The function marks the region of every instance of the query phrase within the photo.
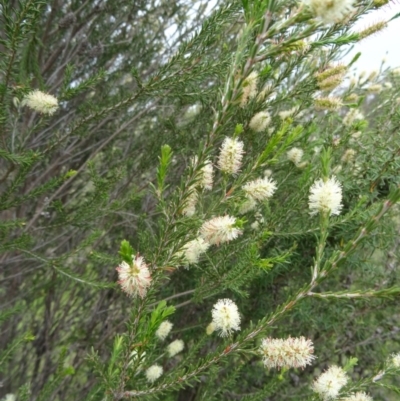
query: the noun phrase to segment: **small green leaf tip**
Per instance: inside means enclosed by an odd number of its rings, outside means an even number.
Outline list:
[[[132,255],[136,254],[135,253],[134,249],[131,246],[127,240],[123,240],[120,247],[119,254],[126,263],[131,264],[132,262]]]

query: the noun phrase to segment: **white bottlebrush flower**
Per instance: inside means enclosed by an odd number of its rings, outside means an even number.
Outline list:
[[[347,163],[351,163],[353,161],[356,154],[355,150],[350,148],[345,151],[341,159],[342,162]]]
[[[392,70],[391,69],[391,73],[394,75],[392,76],[399,77],[400,75],[400,67],[398,67]]]
[[[381,92],[383,88],[382,85],[378,84],[373,84],[375,85],[371,85],[368,87],[367,88],[368,93],[377,94]]]
[[[149,270],[145,262],[143,257],[136,255],[136,257],[132,255],[133,264],[128,264],[127,262],[123,261],[116,269],[118,273],[118,277],[119,279],[118,284],[122,287],[120,288],[130,296],[135,296],[139,295],[142,299],[145,295],[147,290],[151,283],[152,278]]]
[[[250,128],[256,132],[260,132],[264,131],[271,121],[271,117],[269,113],[266,111],[262,111],[255,114],[250,121],[249,126]]]
[[[177,339],[169,344],[167,348],[167,352],[170,358],[181,352],[184,348],[184,344],[183,340]]]
[[[240,318],[238,309],[236,304],[232,300],[228,299],[220,299],[214,306],[212,312],[212,321],[214,324],[216,330],[220,331],[220,336],[224,337],[230,335],[232,331],[240,330]]]
[[[257,220],[253,222],[250,227],[255,231],[258,231],[260,227],[260,225],[259,220],[258,222]]]
[[[324,401],[336,399],[339,394],[342,387],[346,385],[348,378],[344,370],[337,366],[331,366],[328,370],[321,374],[314,382],[312,387],[314,392],[318,393],[322,397]]]
[[[316,73],[315,76],[318,82],[319,83],[320,83],[328,79],[328,78],[340,76],[342,77],[346,74],[347,70],[347,66],[340,64],[336,65],[331,65],[327,67],[322,71]]]
[[[200,256],[207,251],[210,245],[209,243],[205,241],[202,237],[199,237],[195,239],[191,241],[190,241],[183,246],[183,253],[186,260],[189,264],[194,264],[198,263]]]
[[[243,189],[248,197],[253,199],[257,201],[263,201],[269,198],[273,195],[276,190],[276,182],[266,176],[265,178],[260,178],[249,182],[244,185]]]
[[[22,106],[26,105],[32,109],[43,114],[53,115],[57,111],[58,107],[58,102],[57,98],[49,94],[42,92],[39,90],[35,90],[25,95],[21,103]]]
[[[300,108],[297,106],[295,106],[290,109],[286,110],[283,110],[278,113],[278,114],[281,119],[284,120],[288,118],[293,116],[298,110]]]
[[[340,98],[331,96],[332,97],[321,97],[314,99],[314,105],[317,111],[318,110],[325,110],[334,111],[339,109],[343,104]]]
[[[236,222],[236,218],[228,215],[216,217],[205,222],[200,229],[200,234],[203,239],[211,245],[223,243],[228,242],[236,238],[243,233],[241,230],[235,226]]]
[[[160,325],[155,334],[157,338],[161,339],[159,340],[164,340],[169,334],[172,329],[173,325],[169,320],[164,320]]]
[[[287,158],[297,166],[300,163],[303,156],[304,152],[301,148],[293,147],[287,153]]]
[[[255,209],[257,205],[257,202],[252,198],[247,198],[244,203],[240,206],[239,213],[240,214],[242,215],[247,213]]]
[[[316,180],[310,189],[309,202],[309,206],[311,210],[311,214],[314,215],[319,212],[328,213],[331,215],[339,215],[341,211],[342,207],[342,189],[341,184],[337,181],[335,175],[325,181],[322,179]]]
[[[15,394],[9,393],[7,394],[6,394],[4,398],[1,399],[1,401],[16,401],[17,398]]]
[[[195,184],[207,190],[211,190],[212,189],[213,181],[213,166],[210,160],[206,159],[203,166],[200,170],[198,177],[198,184]],[[192,158],[192,166],[196,165],[198,161],[197,155]]]
[[[221,147],[218,161],[218,165],[221,171],[230,174],[235,174],[239,172],[242,162],[244,151],[244,143],[236,138],[232,138],[226,137],[223,142]]]
[[[364,119],[364,115],[358,110],[356,109],[351,109],[346,115],[343,119],[343,124],[347,126],[351,126],[355,121]]]
[[[273,173],[271,169],[266,169],[264,172],[264,176],[267,177],[271,177]]]
[[[182,212],[185,216],[190,217],[194,215],[196,211],[196,206],[198,199],[198,194],[195,187],[191,187],[189,190],[189,194],[185,201],[184,206]]]
[[[245,107],[249,100],[250,99],[254,98],[257,94],[258,77],[258,73],[256,71],[252,71],[244,81],[242,85],[242,95],[241,99],[240,104],[241,107]]]
[[[329,91],[334,89],[342,83],[343,79],[343,75],[339,74],[333,76],[331,76],[318,83],[318,88],[324,91]]]
[[[145,374],[148,382],[152,383],[156,381],[163,373],[163,369],[162,366],[155,364],[151,366],[146,370]]]
[[[342,399],[341,401],[373,401],[373,398],[368,395],[364,392],[356,392],[358,393],[351,394],[351,395],[347,397]]]
[[[400,368],[400,353],[399,353],[392,355],[392,357],[391,361],[394,367],[399,368]]]
[[[332,24],[340,22],[348,16],[353,10],[354,0],[303,0],[303,3],[310,8],[311,12],[318,18],[327,24]]]
[[[132,351],[129,357],[130,361],[129,359],[128,367],[129,366],[133,364],[136,364],[139,356],[137,351],[136,349]],[[142,371],[143,369],[143,365],[146,359],[146,353],[145,351],[141,353],[139,363],[137,367],[137,371]]]
[[[277,339],[267,338],[262,340],[260,351],[263,357],[264,366],[270,369],[273,368],[303,368],[307,365],[311,364],[315,357],[313,354],[314,349],[312,341],[303,337],[297,338],[292,338],[290,337],[286,339]]]
[[[202,174],[200,182],[200,186],[205,189],[208,190],[212,190],[213,180],[213,166],[211,162],[212,161],[207,160],[201,170]]]
[[[207,327],[206,329],[206,333],[207,335],[211,335],[216,329],[215,325],[212,321]]]
[[[371,81],[375,79],[379,74],[379,71],[375,69],[371,71],[367,78],[367,81]]]

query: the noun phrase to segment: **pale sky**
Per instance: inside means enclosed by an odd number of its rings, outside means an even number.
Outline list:
[[[344,58],[345,62],[349,62],[357,52],[361,52],[362,54],[358,61],[353,67],[356,67],[358,71],[366,70],[367,71],[379,69],[383,58],[387,59],[386,66],[395,67],[400,67],[400,17],[389,23],[388,28],[364,40],[355,46],[351,53]],[[372,11],[356,24],[355,29],[361,30],[373,24],[373,23],[392,18],[395,14],[400,12],[400,3],[392,1],[387,5],[376,11]]]

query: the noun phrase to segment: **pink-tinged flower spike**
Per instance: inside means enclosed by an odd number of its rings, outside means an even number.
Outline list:
[[[366,392],[357,392],[341,400],[342,401],[373,401],[373,398],[365,393]]]
[[[220,153],[218,161],[218,165],[220,170],[228,174],[237,174],[241,168],[244,151],[244,143],[236,138],[232,138],[226,137],[222,144]]]
[[[240,330],[240,318],[238,309],[236,304],[232,300],[228,299],[220,299],[214,306],[212,312],[212,323],[214,324],[215,330],[220,331],[220,336],[225,337],[229,335],[233,331]]]
[[[328,370],[321,374],[314,382],[312,387],[314,392],[318,393],[323,399],[325,401],[336,399],[338,396],[342,387],[346,385],[348,381],[348,377],[343,369],[337,366],[331,366]]]
[[[149,270],[145,262],[143,257],[136,255],[137,256],[132,256],[133,261],[131,265],[124,261],[116,268],[118,275],[119,280],[117,284],[120,284],[122,290],[130,296],[134,296],[135,297],[139,295],[142,299],[145,295],[147,290],[151,283],[152,278]]]
[[[341,211],[342,207],[342,189],[341,184],[337,181],[335,175],[325,181],[322,179],[316,180],[310,189],[309,202],[309,206],[311,210],[311,215],[315,215],[319,212],[329,213],[331,215],[339,215]]]
[[[263,359],[264,366],[270,369],[273,368],[303,368],[307,365],[311,364],[315,357],[313,354],[314,350],[312,341],[303,337],[297,338],[293,338],[289,337],[288,339],[277,339],[267,338],[262,340],[261,347],[261,352]]]
[[[212,245],[218,245],[221,243],[225,243],[237,238],[238,236],[242,234],[242,230],[236,227],[236,218],[227,215],[225,216],[216,217],[203,223],[202,227],[200,229],[200,234],[206,242]]]
[[[248,198],[250,198],[261,202],[272,197],[277,187],[275,181],[271,179],[266,177],[267,178],[260,178],[249,182],[244,185],[243,188]]]
[[[57,98],[49,94],[42,92],[38,90],[34,90],[27,94],[23,99],[21,103],[22,106],[26,105],[32,109],[43,114],[53,115],[57,111],[58,107],[58,102]]]

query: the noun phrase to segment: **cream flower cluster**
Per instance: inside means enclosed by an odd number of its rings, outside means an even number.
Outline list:
[[[133,264],[128,264],[127,262],[123,261],[116,269],[118,273],[118,277],[119,279],[118,284],[122,287],[120,288],[130,296],[137,296],[139,295],[142,299],[146,293],[148,288],[151,284],[151,280],[152,280],[150,272],[145,262],[143,257],[136,255],[136,257],[132,255]]]
[[[185,201],[184,206],[182,212],[185,216],[190,217],[191,217],[195,214],[196,210],[196,206],[198,199],[198,195],[197,191],[195,187],[191,187],[189,190],[189,194]]]
[[[208,159],[206,160],[205,160],[204,164],[199,173],[198,180],[199,178],[198,185],[202,188],[208,190],[212,190],[213,180],[213,166],[210,160]],[[197,156],[194,156],[192,160],[192,166],[196,165],[198,160]]]
[[[252,130],[256,132],[260,132],[264,131],[271,121],[271,115],[266,111],[262,111],[255,114],[250,121],[249,126]]]
[[[364,392],[358,392],[356,393],[350,395],[350,396],[343,399],[340,401],[373,401],[373,398],[368,395]]]
[[[167,352],[170,358],[181,352],[184,348],[184,344],[183,340],[177,339],[169,344],[167,348]]]
[[[335,399],[339,394],[342,387],[346,385],[348,381],[348,377],[343,369],[337,366],[331,366],[328,370],[323,373],[314,381],[313,386],[313,391],[317,393],[322,397],[324,401]]]
[[[218,165],[220,170],[228,174],[237,174],[241,168],[244,151],[244,143],[236,138],[232,138],[226,137],[222,144],[218,161]]]
[[[303,3],[310,8],[311,12],[318,18],[327,24],[332,24],[337,23],[343,20],[347,15],[353,11],[353,5],[355,1],[353,0],[303,0]]]
[[[277,187],[275,181],[267,177],[263,178],[260,178],[250,182],[246,183],[243,187],[244,192],[245,192],[247,197],[256,201],[261,202],[272,197]]]
[[[203,237],[199,237],[195,239],[191,241],[190,241],[183,246],[183,254],[188,264],[194,264],[198,263],[200,256],[207,251],[210,246],[211,245],[202,238]]]
[[[287,158],[297,166],[299,166],[301,162],[301,160],[304,154],[304,152],[301,148],[293,147],[287,153]]]
[[[353,149],[347,149],[344,153],[342,157],[341,156],[341,161],[345,163],[349,163],[353,162],[354,158],[356,154],[356,151]]]
[[[293,338],[289,337],[288,339],[279,339],[267,338],[262,340],[260,350],[263,357],[264,366],[270,369],[273,368],[303,368],[307,365],[311,364],[315,356],[313,355],[314,349],[312,341],[303,337],[297,338]]]
[[[211,190],[213,183],[213,168],[212,163],[207,159],[200,171],[198,178],[199,180],[197,184],[193,185],[189,188],[189,194],[186,199],[183,208],[182,213],[188,217],[192,217],[196,212],[196,205],[198,201],[197,185],[207,190]],[[192,165],[197,164],[197,155],[192,160]]]
[[[343,124],[347,126],[351,126],[355,121],[364,119],[364,115],[358,110],[356,109],[351,109],[346,115],[343,119]]]
[[[160,340],[164,340],[169,334],[172,329],[173,325],[169,320],[164,320],[160,325],[155,334]]]
[[[252,198],[247,198],[244,202],[240,207],[239,212],[239,214],[245,214],[255,209],[257,205],[257,202]]]
[[[214,329],[220,332],[220,336],[225,337],[231,334],[232,331],[240,330],[240,318],[238,309],[236,304],[232,300],[228,299],[220,299],[214,306],[212,312],[212,322],[214,325]]]
[[[314,100],[314,105],[317,111],[318,110],[323,110],[334,111],[339,109],[343,104],[341,99],[337,97],[331,96],[329,97],[319,97],[315,99]]]
[[[200,184],[201,187],[207,190],[212,190],[213,180],[213,166],[210,160],[206,160],[205,164],[204,165],[201,170],[202,174]]]
[[[311,210],[311,215],[315,215],[319,212],[325,213],[329,213],[331,215],[339,215],[341,211],[342,207],[342,189],[341,184],[337,181],[335,175],[325,181],[322,179],[316,180],[310,189],[309,202],[309,206]]]
[[[291,108],[292,109],[284,110],[280,111],[278,114],[281,119],[284,120],[288,118],[293,116],[299,109],[298,105]]]
[[[242,234],[242,230],[236,227],[236,218],[228,215],[213,218],[203,223],[200,229],[200,235],[205,241],[211,245],[218,245],[221,243],[225,243],[237,238],[238,236]]]
[[[339,65],[329,67],[323,71],[315,74],[317,80],[318,86],[321,90],[331,90],[337,87],[342,82],[347,70],[347,67],[339,64]]]
[[[391,361],[394,367],[399,368],[400,368],[400,353],[399,353],[392,355],[392,357]]]
[[[209,335],[210,335],[216,330],[214,322],[210,322],[212,323],[209,323],[206,329],[206,334]]]
[[[254,98],[257,94],[258,77],[258,73],[254,71],[252,71],[244,81],[242,85],[242,95],[241,99],[240,104],[241,107],[245,107],[249,101],[249,99],[250,99]]]
[[[145,374],[148,382],[152,383],[156,381],[163,373],[163,368],[159,365],[155,364],[151,366],[146,370]]]
[[[43,114],[53,115],[57,111],[58,107],[58,102],[57,98],[49,94],[42,92],[39,90],[35,90],[25,95],[21,103],[22,106],[26,105],[32,109]]]

